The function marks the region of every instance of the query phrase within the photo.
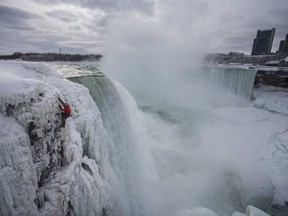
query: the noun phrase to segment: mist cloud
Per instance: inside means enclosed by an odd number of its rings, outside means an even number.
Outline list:
[[[167,102],[171,102],[170,100],[177,98],[179,103],[188,103],[183,100],[188,91],[187,87],[183,81],[186,78],[185,73],[195,69],[201,61],[201,55],[206,51],[203,39],[206,36],[202,34],[205,30],[202,24],[205,20],[202,11],[206,11],[207,5],[200,1],[194,1],[182,0],[166,5],[167,1],[159,1],[156,5],[154,16],[146,17],[145,15],[123,14],[108,23],[108,35],[110,35],[104,54],[103,70],[107,72],[126,87],[137,98],[152,98],[156,100],[160,98]]]

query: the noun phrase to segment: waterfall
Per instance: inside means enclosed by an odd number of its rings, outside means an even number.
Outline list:
[[[229,67],[225,66],[227,67],[204,67],[203,70],[205,78],[208,80],[209,84],[215,87],[219,90],[222,90],[227,91],[236,95],[243,98],[250,99],[252,94],[254,82],[256,74],[257,71],[255,69],[243,68]]]
[[[205,187],[209,185],[209,180],[198,192],[195,188],[190,190],[191,184],[202,184],[195,180],[192,173],[181,175],[183,182],[178,185],[178,164],[185,163],[190,164],[189,154],[181,145],[183,137],[179,137],[175,134],[170,134],[167,139],[163,139],[161,131],[158,135],[164,143],[159,144],[156,137],[152,138],[157,147],[148,150],[144,145],[152,141],[148,139],[144,118],[148,117],[138,110],[136,103],[130,94],[120,84],[106,76],[92,75],[84,75],[86,76],[70,77],[69,79],[74,82],[81,84],[88,88],[91,96],[95,102],[99,110],[103,125],[111,141],[102,146],[108,154],[107,156],[111,165],[114,179],[112,183],[113,202],[112,209],[106,214],[111,216],[120,215],[131,216],[160,215],[175,214],[169,211],[176,211],[182,208],[196,203],[209,205],[209,207],[216,209],[218,203],[206,196],[206,191]],[[211,68],[208,67],[203,69],[204,78],[208,87],[211,86],[211,90],[218,89],[213,95],[220,92],[219,96],[224,98],[222,91],[228,92],[239,97],[249,99],[253,88],[253,84],[256,71],[247,69],[223,68]],[[153,165],[151,161],[155,161],[155,159],[163,160],[164,164],[171,164],[167,167],[158,167]],[[160,181],[155,173],[168,173],[168,179]],[[202,190],[204,191],[202,203],[195,195]],[[226,202],[229,198],[229,194],[222,197],[220,201]],[[216,197],[222,192],[215,189],[214,193]],[[150,155],[148,151],[153,149],[154,154]],[[158,127],[159,122],[155,122],[156,131]],[[219,183],[222,191],[225,186]],[[224,208],[218,211],[231,211]],[[169,126],[164,123],[165,131]],[[165,146],[171,144],[168,151]],[[173,195],[175,193],[175,197],[179,196],[179,200],[175,199]],[[231,203],[228,208],[235,205]],[[177,146],[175,150],[171,147]],[[184,193],[187,189],[190,192]],[[219,100],[216,96],[214,99]]]
[[[112,141],[110,146],[106,146],[109,153],[109,159],[116,176],[116,182],[114,182],[113,189],[116,201],[111,214],[114,215],[148,215],[148,209],[145,205],[145,199],[144,192],[141,188],[145,182],[145,171],[143,171],[144,167],[141,159],[145,153],[144,146],[140,144],[144,139],[142,135],[145,130],[143,126],[141,113],[138,109],[135,101],[125,89],[118,83],[106,77],[100,76],[90,76],[74,77],[68,78],[72,81],[83,85],[89,89],[90,94],[97,105],[101,114],[103,125]]]

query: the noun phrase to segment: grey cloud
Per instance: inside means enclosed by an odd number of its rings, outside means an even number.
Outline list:
[[[3,24],[2,27],[6,28],[6,30],[8,29],[14,31],[12,30],[29,31],[33,30],[35,29],[31,26],[27,25],[13,24],[14,25],[8,24]]]
[[[58,52],[59,50],[59,46],[58,41],[66,40],[70,39],[65,37],[57,36],[50,36],[46,37],[45,36],[46,40],[41,37],[37,37],[37,35],[33,38],[23,36],[16,34],[15,33],[12,37],[8,32],[4,33],[0,33],[0,43],[1,51],[5,50],[3,51],[4,54],[12,53],[17,51],[22,52]],[[61,48],[64,54],[65,53],[85,53],[85,50],[86,46],[72,47],[67,46],[63,45]]]
[[[0,28],[1,33],[0,36],[0,45],[2,52],[3,50],[5,54],[11,53],[10,54],[17,51],[24,52],[39,51],[39,46],[37,46],[37,43],[32,42],[28,41],[26,36],[22,36],[21,34],[15,34],[15,31],[5,31],[5,29],[1,28]]]
[[[95,7],[106,8],[104,9],[120,10],[134,10],[148,14],[152,13],[154,8],[154,1],[152,0],[108,0],[92,1],[86,0],[84,5]]]
[[[30,30],[34,29],[26,22],[29,20],[37,18],[40,18],[40,16],[36,14],[20,9],[13,7],[9,7],[4,5],[0,5],[0,22],[1,26],[7,28],[5,29],[24,30]]]
[[[288,8],[282,8],[280,9],[273,9],[264,13],[260,13],[256,16],[253,17],[253,19],[245,20],[246,18],[244,15],[243,17],[236,15],[222,15],[221,20],[226,23],[233,23],[233,25],[237,30],[235,33],[227,32],[224,33],[230,36],[228,37],[223,36],[227,46],[228,46],[232,49],[238,49],[246,50],[249,52],[252,48],[253,40],[256,36],[257,29],[270,29],[275,27],[276,29],[272,50],[273,53],[278,49],[279,41],[284,38],[285,35],[288,34]]]
[[[249,22],[247,21],[242,24],[244,28],[250,29],[254,29],[256,36],[256,30],[259,29],[269,29],[275,27],[276,29],[276,35],[278,31],[279,32],[288,31],[288,21],[287,23],[288,17],[288,7],[284,8],[272,9],[264,13],[258,15],[249,20]]]
[[[234,34],[230,34],[226,33],[221,35],[217,35],[217,37],[213,39],[218,40],[219,40],[221,46],[217,48],[221,48],[221,52],[226,52],[235,51],[244,52],[248,54],[250,54],[250,50],[252,49],[253,38],[254,36],[248,32],[235,32]]]
[[[101,9],[105,11],[116,11],[135,10],[141,12],[145,14],[149,14],[153,13],[154,5],[154,0],[95,0],[97,1],[91,0],[33,0],[38,3],[49,4],[56,4],[63,3],[72,4],[83,7],[92,9],[94,8]]]
[[[79,25],[72,25],[74,26],[70,26],[69,29],[69,30],[74,31],[80,31],[81,30],[81,26]]]
[[[286,7],[275,9],[271,9],[269,12],[271,16],[277,18],[278,20],[287,22],[288,16],[288,4]]]
[[[224,23],[241,23],[242,20],[243,22],[243,16],[241,16],[237,14],[234,14],[224,13],[220,15],[220,21]]]
[[[251,39],[246,36],[248,35],[238,35],[234,36],[230,36],[226,38],[225,39],[226,42],[232,44],[234,43],[237,44],[241,43],[242,45],[245,41],[247,43],[251,43],[252,40],[253,42],[253,38],[251,38]],[[247,42],[248,41],[250,42]]]
[[[256,35],[256,31],[259,29],[270,29],[275,27],[276,29],[272,50],[272,51],[276,51],[277,50],[279,45],[279,41],[284,39],[285,35],[288,34],[288,21],[287,23],[288,17],[288,9],[280,9],[276,10],[272,10],[266,15],[269,16],[269,21],[263,17],[254,18],[254,19],[249,22],[244,26],[241,28],[247,28],[244,30],[252,32],[249,34],[252,35],[251,41]]]
[[[273,23],[276,28],[276,35],[284,36],[284,35],[288,34],[288,4],[286,8],[277,9],[273,10],[270,11],[271,17],[271,19],[272,25]]]
[[[9,7],[4,5],[0,5],[0,21],[2,22],[7,21],[11,23],[12,22],[19,22],[19,20],[28,19],[39,18],[39,15],[35,14],[32,13],[24,10],[13,7]]]
[[[114,16],[110,14],[106,14],[100,17],[96,15],[95,15],[93,19],[94,20],[93,24],[92,22],[88,23],[85,23],[82,25],[93,32],[96,32],[102,34],[106,34],[107,29],[106,28],[108,24],[110,19],[112,20],[114,17]]]
[[[106,14],[106,15],[100,18],[95,17],[95,21],[96,19],[97,21],[96,25],[100,27],[103,27],[107,25],[107,23],[109,20],[110,19],[114,16],[112,15]]]
[[[54,10],[56,11],[48,12],[47,11],[46,15],[52,18],[55,18],[67,23],[73,23],[77,21],[78,20],[77,16],[78,18],[77,14],[72,13],[62,10]]]

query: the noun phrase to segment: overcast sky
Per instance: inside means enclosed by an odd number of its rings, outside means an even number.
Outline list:
[[[64,53],[105,53],[106,48],[113,45],[111,40],[120,44],[130,42],[137,46],[147,45],[143,49],[153,48],[153,45],[163,41],[177,43],[182,40],[186,42],[180,46],[199,47],[205,47],[205,52],[222,52],[237,51],[250,54],[253,42],[257,29],[270,29],[275,26],[276,30],[272,51],[277,51],[279,43],[288,33],[288,0],[282,0],[0,0],[0,54],[9,54],[16,51],[27,52],[59,52],[60,47]]]

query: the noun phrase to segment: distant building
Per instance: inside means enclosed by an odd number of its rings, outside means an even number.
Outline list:
[[[281,40],[279,46],[278,52],[282,52],[283,48],[284,48],[285,40]]]
[[[286,34],[285,40],[281,40],[280,43],[278,52],[287,53],[288,53],[288,34]]]
[[[258,30],[257,33],[256,38],[254,39],[252,51],[251,55],[267,55],[271,53],[271,50],[275,33],[276,29],[274,28],[266,30]]]

